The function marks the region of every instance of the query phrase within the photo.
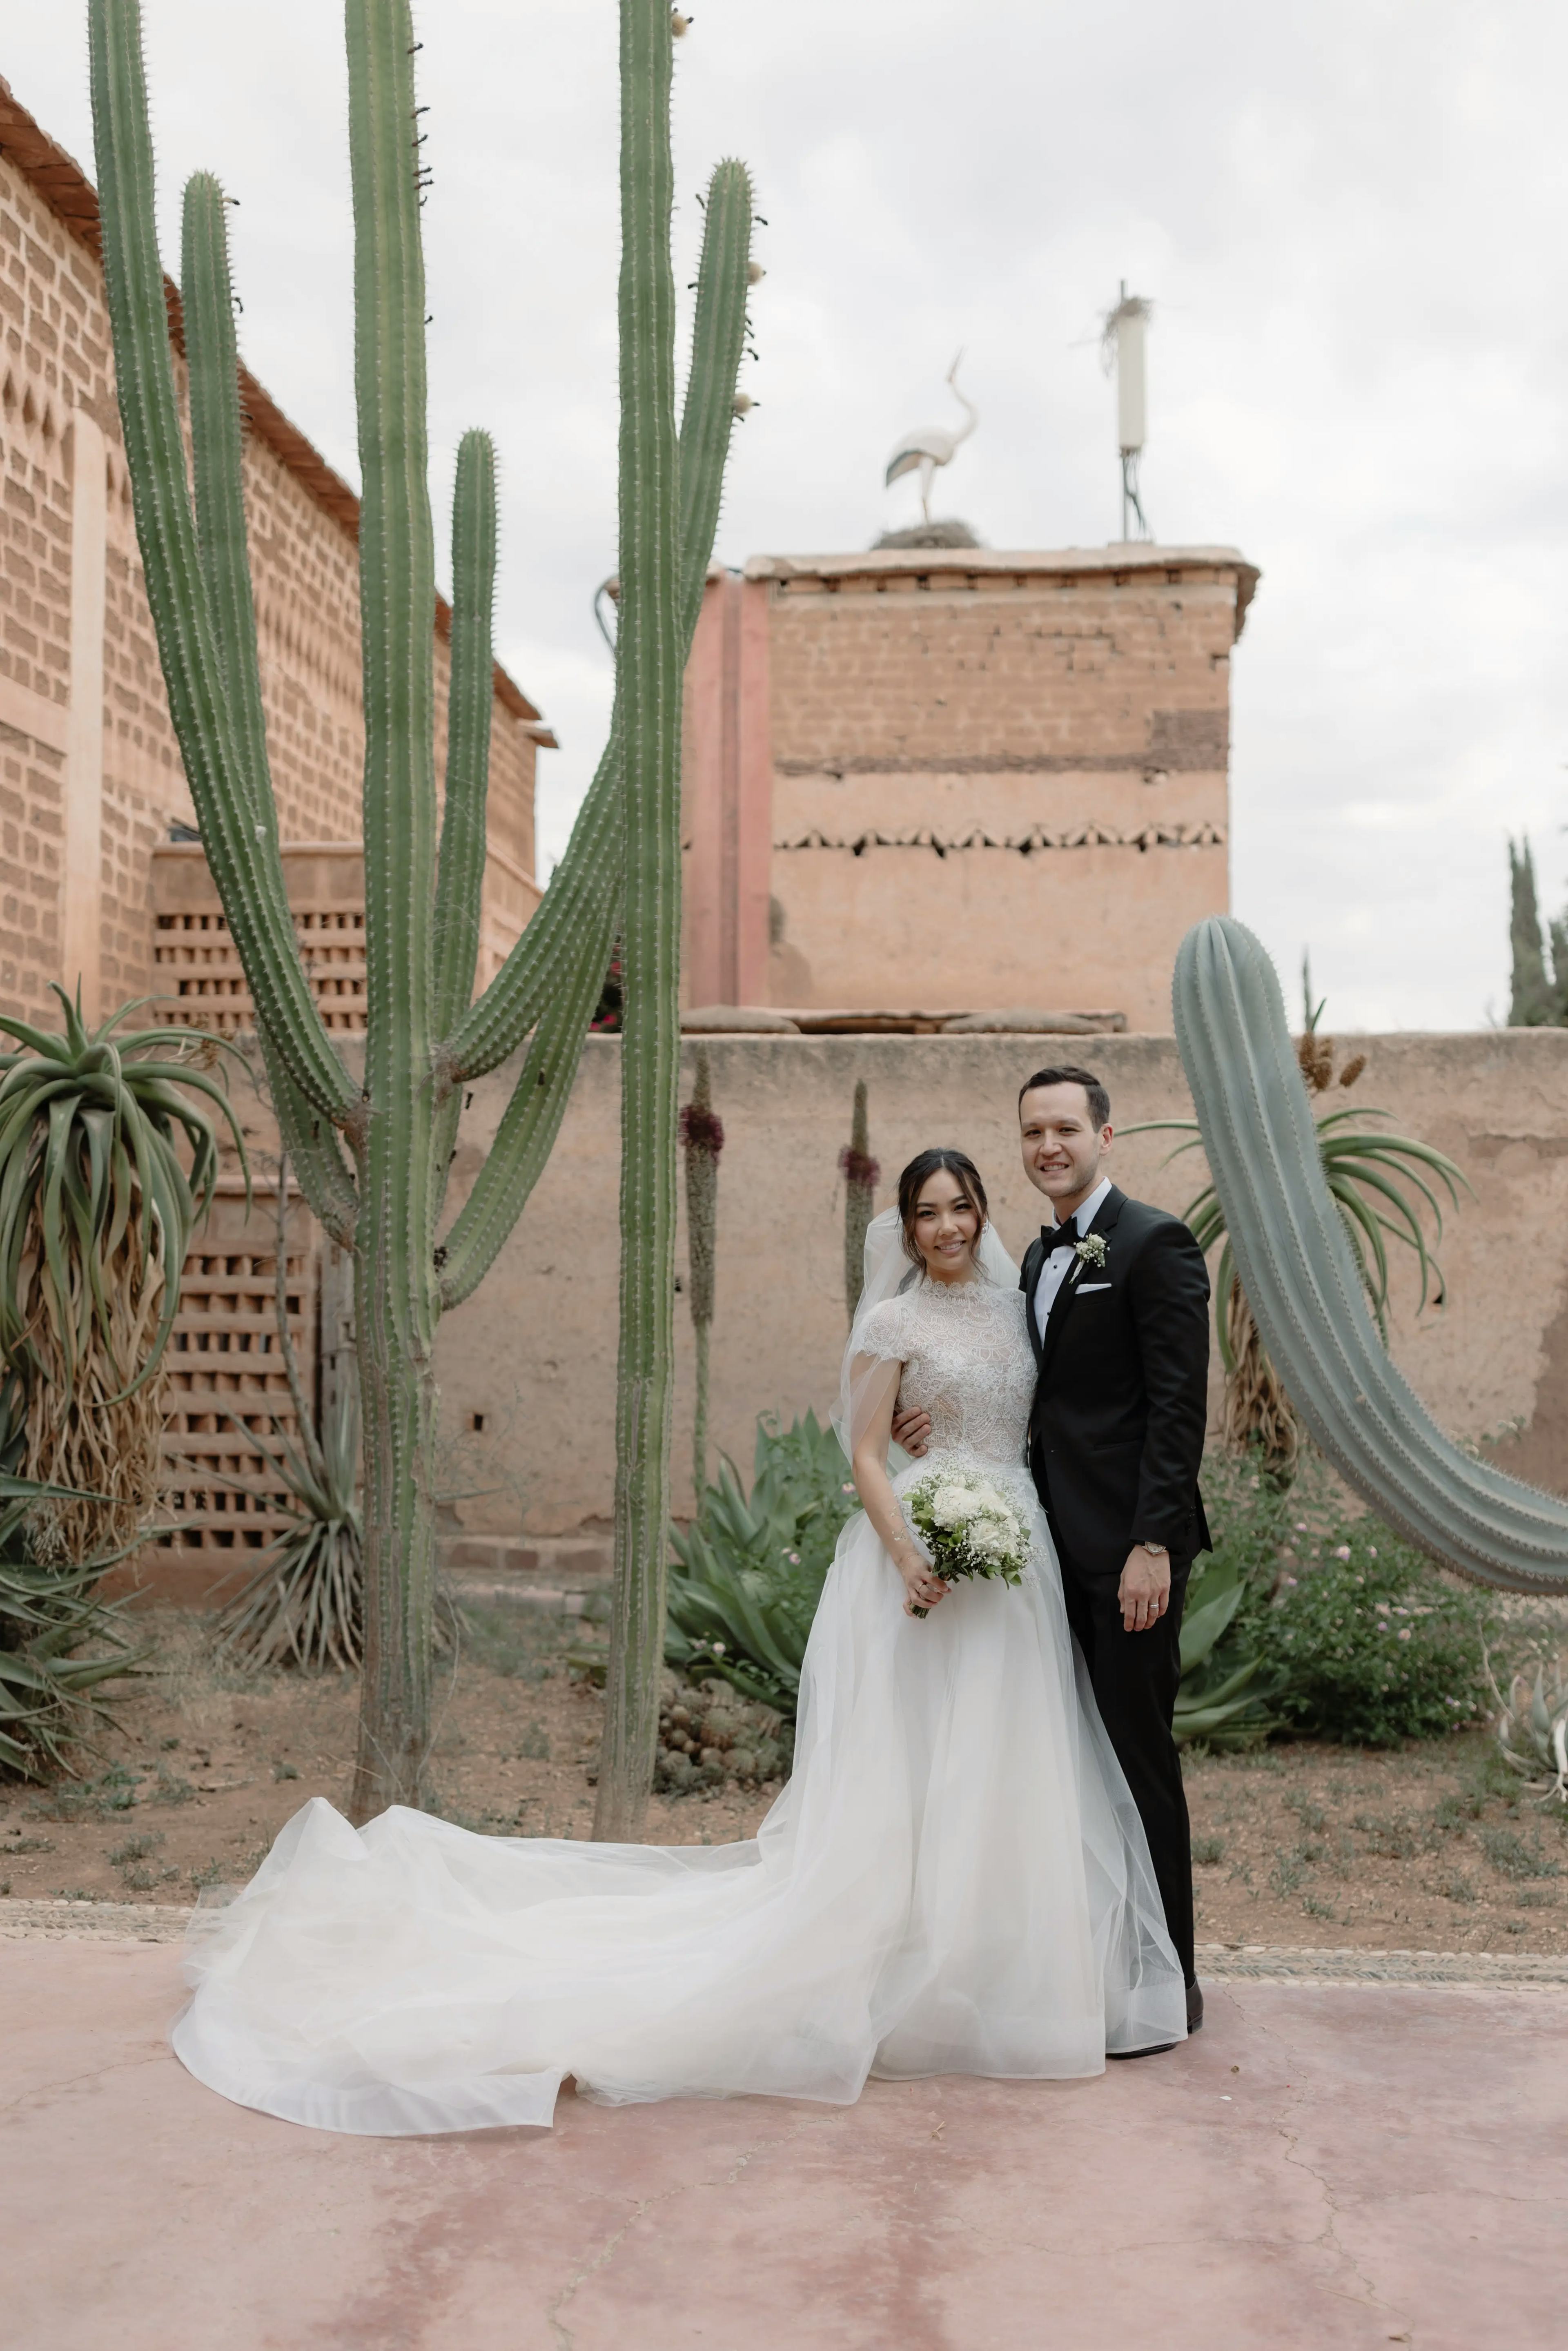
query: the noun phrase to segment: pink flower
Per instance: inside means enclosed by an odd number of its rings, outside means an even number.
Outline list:
[[[1368,1554],[1369,1558],[1375,1560],[1378,1556],[1378,1552],[1375,1547],[1369,1547]]]
[[[1348,1562],[1352,1555],[1350,1547],[1346,1544],[1334,1548],[1333,1556],[1339,1560]]]
[[[1408,1641],[1411,1637],[1411,1629],[1406,1626],[1398,1631],[1397,1637],[1402,1641]]]

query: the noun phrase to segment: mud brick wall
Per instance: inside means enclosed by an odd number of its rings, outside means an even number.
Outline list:
[[[47,1018],[48,983],[86,974],[89,1008],[101,1010],[154,986],[153,854],[194,816],[167,708],[136,539],[121,443],[91,187],[0,86],[0,1008]],[[245,480],[265,704],[280,831],[286,842],[352,842],[360,834],[361,705],[356,500],[250,378]],[[536,904],[533,806],[536,749],[551,739],[528,699],[498,671],[492,729],[489,826],[494,860],[486,904],[486,977]],[[437,774],[444,744],[449,651],[437,627]],[[90,937],[80,945],[82,914],[91,902]],[[69,944],[73,900],[79,943]]]

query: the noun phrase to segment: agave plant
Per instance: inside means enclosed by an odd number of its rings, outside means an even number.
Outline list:
[[[1500,1754],[1507,1764],[1524,1777],[1529,1790],[1547,1800],[1568,1804],[1568,1662],[1560,1657],[1552,1666],[1549,1681],[1547,1665],[1539,1663],[1532,1681],[1524,1672],[1513,1676],[1506,1698],[1498,1687],[1489,1654],[1484,1661],[1487,1677],[1498,1703],[1497,1737]]]
[[[1248,1590],[1248,1576],[1237,1560],[1209,1556],[1197,1562],[1190,1581],[1180,1635],[1181,1677],[1172,1725],[1178,1743],[1196,1741],[1218,1748],[1257,1745],[1275,1725],[1267,1705],[1269,1684],[1261,1655],[1239,1652],[1229,1634]]]
[[[806,1644],[840,1530],[857,1506],[838,1441],[810,1412],[783,1432],[767,1418],[758,1423],[751,1493],[747,1495],[732,1462],[723,1459],[718,1482],[706,1486],[696,1518],[687,1530],[672,1529],[665,1653],[667,1663],[695,1677],[723,1677],[743,1696],[793,1719]]]
[[[1357,1105],[1328,1112],[1315,1120],[1323,1179],[1339,1210],[1368,1302],[1386,1346],[1391,1238],[1414,1251],[1419,1274],[1419,1311],[1443,1295],[1442,1273],[1434,1249],[1444,1229],[1439,1186],[1453,1207],[1471,1186],[1458,1164],[1430,1144],[1379,1127],[1389,1113]],[[1302,1442],[1301,1423],[1266,1352],[1240,1279],[1219,1195],[1210,1181],[1181,1213],[1205,1254],[1221,1246],[1216,1281],[1217,1334],[1225,1376],[1224,1436],[1235,1447],[1259,1446],[1275,1476],[1290,1476]],[[1308,1028],[1295,1048],[1303,1080],[1312,1094],[1354,1085],[1365,1067],[1364,1056],[1353,1057],[1335,1076],[1333,1040],[1317,1034],[1310,1008]],[[1165,1131],[1190,1136],[1171,1156],[1204,1147],[1196,1120],[1148,1122],[1121,1130],[1124,1134]],[[1429,1245],[1422,1219],[1429,1210],[1435,1237]]]
[[[16,1473],[26,1446],[20,1384],[9,1374],[0,1394],[0,1771],[36,1781],[70,1770],[73,1750],[88,1743],[93,1723],[112,1721],[112,1710],[95,1695],[105,1682],[135,1672],[148,1652],[135,1649],[123,1632],[119,1606],[98,1602],[92,1589],[110,1560],[96,1558],[65,1572],[39,1566],[30,1554],[29,1523],[39,1508],[91,1499]]]
[[[357,1668],[361,1662],[363,1634],[363,1522],[358,1493],[360,1421],[358,1384],[351,1367],[325,1401],[319,1427],[306,1395],[288,1327],[287,1270],[287,1161],[279,1165],[275,1288],[277,1339],[298,1434],[297,1443],[277,1430],[278,1450],[250,1424],[234,1424],[267,1457],[289,1498],[289,1527],[219,1617],[219,1649],[256,1666]]]
[[[89,1031],[68,994],[56,987],[64,1011],[64,1033],[53,1034],[2,1015],[0,1027],[21,1049],[0,1056],[0,1346],[25,1391],[25,1462],[35,1479],[63,1491],[32,1510],[29,1541],[39,1564],[76,1563],[127,1545],[155,1495],[161,1418],[158,1375],[178,1309],[182,1267],[193,1232],[211,1200],[219,1167],[215,1125],[192,1094],[217,1104],[245,1165],[242,1135],[224,1091],[211,1074],[221,1041],[187,1029],[122,1029],[134,1003]]]

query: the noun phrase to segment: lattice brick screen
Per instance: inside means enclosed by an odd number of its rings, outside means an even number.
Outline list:
[[[160,846],[152,857],[155,985],[166,1000],[156,1007],[156,1018],[172,1025],[193,1024],[229,1037],[256,1029],[250,991],[199,842]],[[359,844],[285,844],[282,852],[287,892],[302,956],[327,1029],[338,1032],[361,1031],[365,1026],[364,863]]]
[[[171,1344],[167,1382],[162,1509],[181,1528],[162,1541],[174,1554],[210,1553],[215,1569],[226,1552],[242,1571],[287,1524],[282,1483],[258,1447],[246,1443],[243,1426],[255,1424],[278,1452],[277,1426],[293,1435],[297,1427],[277,1333],[276,1281],[277,1252],[276,1191],[258,1173],[250,1217],[246,1219],[243,1185],[227,1176],[185,1263],[182,1306]],[[288,1207],[285,1261],[289,1330],[308,1399],[315,1395],[319,1238],[304,1200],[295,1193]]]

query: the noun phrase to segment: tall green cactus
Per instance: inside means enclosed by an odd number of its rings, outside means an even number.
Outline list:
[[[269,767],[246,536],[236,362],[222,188],[202,173],[186,189],[182,280],[195,483],[190,496],[153,216],[153,175],[138,0],[89,0],[90,68],[107,287],[135,517],[169,701],[209,861],[251,989],[284,1144],[326,1230],[354,1255],[365,1479],[366,1663],[353,1809],[361,1818],[388,1801],[420,1802],[428,1739],[434,1570],[434,1338],[441,1315],[472,1293],[523,1209],[559,1128],[624,898],[639,969],[636,1051],[627,1051],[635,1157],[627,1319],[652,1409],[635,1413],[623,1519],[643,1522],[661,1477],[657,1279],[670,1253],[673,1123],[659,1109],[675,1045],[673,991],[678,926],[678,720],[681,677],[712,546],[745,331],[752,207],[744,168],[720,165],[706,206],[692,368],[677,449],[674,418],[668,220],[668,0],[622,0],[622,643],[611,739],[570,846],[532,922],[486,994],[473,1003],[485,857],[497,524],[493,450],[483,434],[466,434],[459,453],[453,531],[454,618],[444,805],[438,839],[434,760],[434,559],[427,478],[420,148],[409,0],[346,0],[361,513],[367,1023],[362,1085],[354,1085],[316,1009],[287,907]],[[464,1084],[515,1052],[532,1037],[496,1144],[442,1246],[436,1236]],[[660,1653],[663,1603],[645,1646]]]
[[[1322,1171],[1320,1144],[1271,962],[1253,934],[1235,919],[1217,916],[1190,930],[1178,952],[1173,986],[1176,1029],[1210,1167],[1244,1286],[1270,1355],[1311,1432],[1344,1477],[1383,1516],[1439,1560],[1498,1589],[1568,1593],[1568,1505],[1460,1452],[1440,1431],[1386,1353],[1366,1303],[1365,1288]]]

